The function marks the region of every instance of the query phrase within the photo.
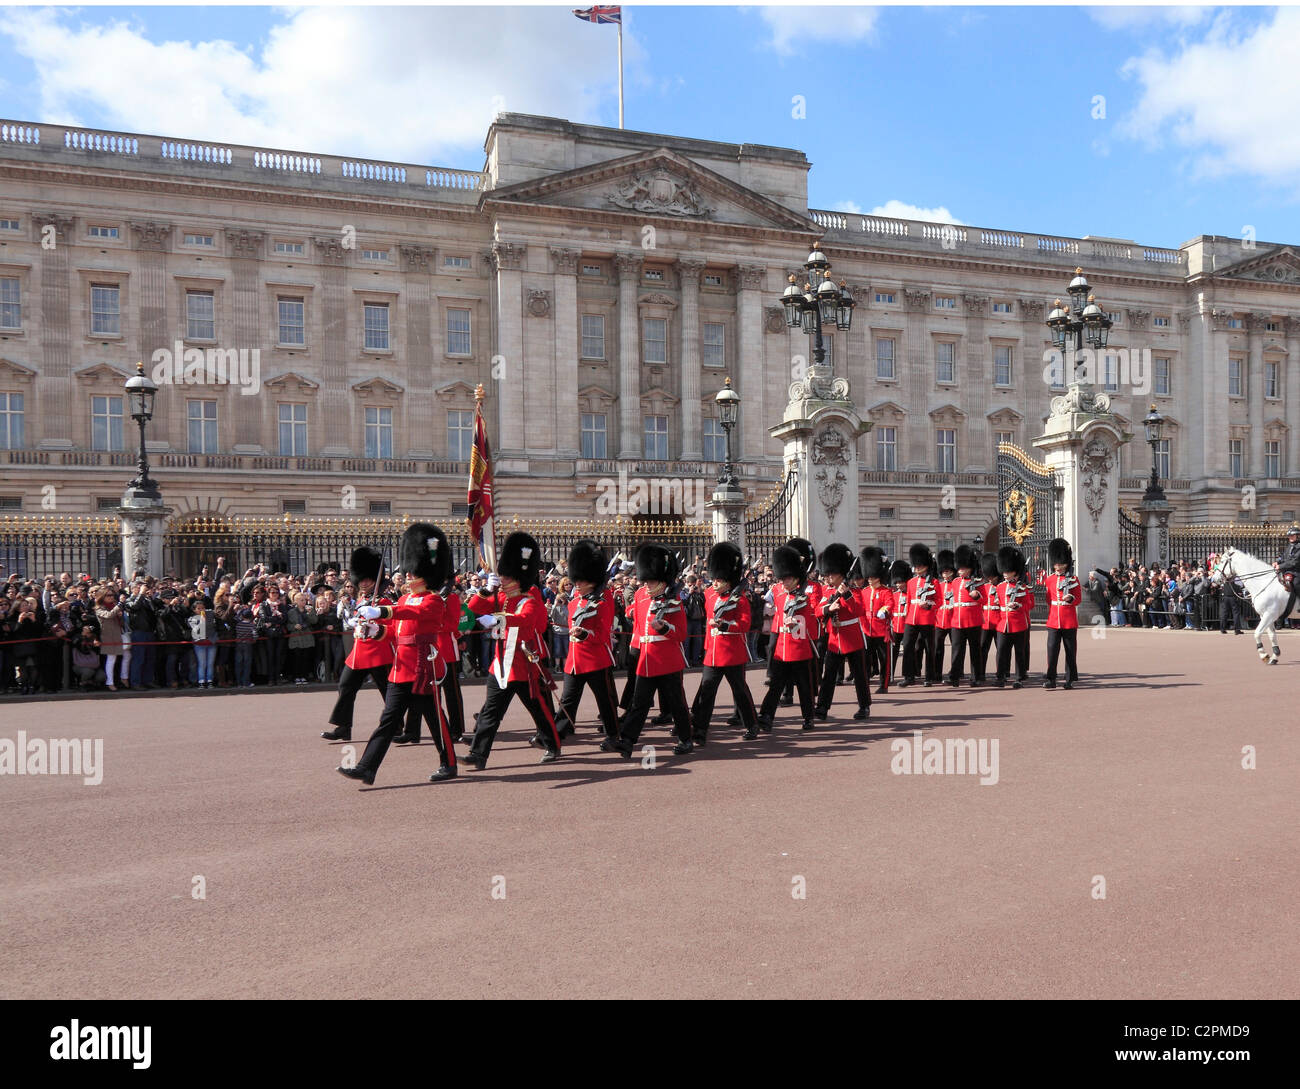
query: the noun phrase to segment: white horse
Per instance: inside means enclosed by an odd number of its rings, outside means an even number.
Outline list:
[[[1280,653],[1277,641],[1275,624],[1288,603],[1289,594],[1277,572],[1271,565],[1244,551],[1229,547],[1217,558],[1211,574],[1211,584],[1224,586],[1224,593],[1232,593],[1231,581],[1234,577],[1240,579],[1260,619],[1254,634],[1257,649],[1261,659],[1267,664],[1277,665]],[[1267,632],[1271,643],[1271,655],[1265,650],[1262,637]]]

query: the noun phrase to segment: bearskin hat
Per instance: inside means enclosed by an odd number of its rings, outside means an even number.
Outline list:
[[[642,544],[636,554],[636,569],[638,581],[647,582],[661,582],[669,584],[674,583],[680,570],[677,555],[665,546],[653,543]]]
[[[801,537],[793,537],[786,542],[786,547],[792,548],[801,556],[804,565],[803,576],[805,577],[813,571],[817,558],[817,554],[810,541]]]
[[[1019,577],[1025,573],[1026,563],[1023,553],[1018,549],[1012,546],[1002,546],[997,552],[997,566],[1000,574],[1016,573]]]
[[[534,537],[524,532],[518,531],[509,535],[504,542],[498,561],[498,574],[515,579],[519,583],[521,591],[526,592],[538,584],[541,567],[541,549]]]
[[[997,580],[1000,574],[998,559],[996,554],[990,552],[986,552],[982,554],[980,562],[982,574],[985,579],[993,580]]]
[[[774,573],[777,579],[783,579],[791,577],[798,579],[801,583],[806,580],[807,574],[806,557],[795,548],[788,544],[780,546],[772,553],[772,565]]]
[[[935,568],[938,572],[949,571],[957,571],[954,550],[942,549],[937,553],[935,560]]]
[[[382,563],[382,556],[380,552],[368,546],[361,546],[352,551],[349,563],[349,578],[359,588],[362,581],[367,580],[374,581],[378,579]]]
[[[910,566],[907,562],[900,559],[893,562],[889,571],[890,585],[900,582],[906,583],[912,576],[912,570]]]
[[[581,539],[574,544],[569,553],[567,563],[567,576],[574,581],[590,582],[598,588],[607,581],[608,558],[603,547],[593,539]]]
[[[853,552],[848,546],[841,543],[836,542],[827,546],[823,551],[820,558],[820,568],[823,573],[847,576],[854,563],[855,557]]]
[[[734,543],[723,541],[714,545],[710,550],[707,561],[707,569],[710,577],[724,581],[734,587],[743,579],[745,568],[743,556],[740,549]]]
[[[925,566],[933,573],[934,567],[934,557],[928,546],[922,543],[915,543],[909,548],[908,561],[914,569],[920,566]]]
[[[954,570],[959,570],[963,568],[968,568],[974,573],[979,567],[979,557],[971,546],[963,544],[957,546],[953,556]]]
[[[1068,541],[1062,538],[1055,538],[1049,542],[1048,547],[1049,565],[1063,564],[1072,567],[1074,562],[1071,546]]]
[[[882,579],[886,577],[886,571],[883,550],[875,546],[867,546],[862,549],[859,554],[860,569],[864,578],[875,578]]]
[[[421,578],[429,590],[440,590],[451,576],[453,563],[450,545],[444,533],[434,525],[427,523],[415,523],[407,528],[401,540],[399,551],[400,568],[409,576]]]

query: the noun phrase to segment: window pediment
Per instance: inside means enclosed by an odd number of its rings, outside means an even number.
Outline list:
[[[867,410],[867,416],[875,422],[900,422],[906,418],[906,411],[894,401],[884,400],[871,405]]]
[[[74,372],[77,380],[87,384],[99,384],[112,383],[122,386],[129,376],[126,372],[118,369],[106,363],[101,362],[86,367]]]
[[[375,376],[353,385],[352,389],[364,397],[385,400],[395,400],[404,394],[404,388],[379,376]]]
[[[7,358],[0,357],[0,383],[6,382],[13,384],[30,385],[36,375],[35,371]]]
[[[458,380],[438,387],[434,391],[435,395],[440,401],[450,404],[467,403],[471,405],[474,403],[475,389],[463,381]]]
[[[287,372],[267,380],[263,383],[266,388],[277,393],[299,393],[308,394],[316,392],[320,388],[318,383],[296,372]]]

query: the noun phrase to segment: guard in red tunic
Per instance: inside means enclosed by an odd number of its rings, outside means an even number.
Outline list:
[[[1072,570],[1074,561],[1071,546],[1062,537],[1049,541],[1048,552],[1054,573],[1048,576],[1045,581],[1049,612],[1047,623],[1048,635],[1048,663],[1044,688],[1052,689],[1056,687],[1058,655],[1063,644],[1065,649],[1066,675],[1063,687],[1068,690],[1073,688],[1078,679],[1076,656],[1078,623],[1077,610],[1082,595],[1079,580]]]
[[[943,667],[946,644],[950,644],[953,613],[951,601],[950,586],[956,571],[954,552],[949,549],[942,549],[937,552],[935,559],[935,568],[939,576],[938,582],[937,605],[935,612],[935,651],[934,680],[943,679]]]
[[[862,607],[863,621],[867,634],[867,658],[870,672],[877,674],[880,679],[876,691],[878,695],[887,693],[891,674],[890,637],[890,625],[894,604],[894,593],[885,583],[886,571],[883,551],[875,546],[868,546],[860,551],[859,562],[866,584],[856,593]]]
[[[996,638],[997,624],[1001,614],[995,600],[996,589],[1001,580],[996,554],[985,552],[980,559],[980,571],[984,585],[983,626],[979,644],[978,670],[973,665],[972,672],[979,677],[987,678],[987,661]]]
[[[540,546],[528,533],[516,532],[506,538],[499,557],[497,574],[490,576],[485,587],[467,603],[496,643],[486,687],[486,695],[465,763],[480,770],[485,768],[497,731],[512,699],[517,695],[531,715],[545,751],[540,762],[551,763],[559,758],[561,745],[550,693],[554,684],[544,663],[543,635],[547,622],[547,611],[537,584],[541,565]]]
[[[604,548],[594,540],[584,539],[575,543],[568,556],[567,573],[575,589],[568,606],[569,644],[564,666],[565,679],[560,704],[560,737],[562,741],[574,732],[579,705],[585,688],[593,692],[606,740],[616,743],[618,736],[618,707],[613,675],[614,661],[611,649],[611,639],[615,610],[612,590],[607,586],[608,562]]]
[[[346,659],[338,684],[338,696],[328,721],[335,729],[323,732],[320,737],[333,741],[350,741],[356,695],[368,678],[372,679],[381,696],[385,700],[389,673],[393,662],[393,642],[389,627],[373,621],[361,621],[354,615],[345,624],[354,633],[354,644]],[[353,550],[350,561],[350,579],[358,590],[357,606],[370,604],[389,605],[392,600],[380,594],[377,584],[382,574],[382,555],[375,549],[363,546]]]
[[[902,648],[904,678],[898,688],[913,686],[920,677],[927,688],[937,679],[935,668],[935,625],[939,601],[939,586],[934,574],[935,562],[930,550],[925,544],[915,543],[909,549],[909,559],[913,573],[907,584],[907,600],[906,619]]]
[[[634,629],[640,636],[641,651],[638,660],[633,702],[623,720],[618,744],[602,743],[602,751],[617,751],[626,759],[630,760],[656,693],[660,694],[663,708],[672,716],[678,743],[672,751],[680,756],[694,751],[689,713],[684,694],[682,676],[687,663],[683,648],[688,632],[686,613],[677,591],[678,561],[676,554],[659,544],[644,544],[636,553],[637,578],[644,584],[645,596],[638,595],[634,609]]]
[[[815,609],[822,594],[822,585],[813,578],[817,562],[817,554],[810,541],[801,537],[792,537],[786,542],[786,546],[792,548],[800,555],[806,580],[804,591]],[[793,681],[788,681],[781,694],[781,706],[793,705],[794,687]],[[825,632],[819,632],[814,644],[814,656],[818,657],[825,652]],[[814,667],[813,676],[813,696],[816,701],[819,671]],[[771,677],[771,658],[769,654],[769,682]]]
[[[1026,582],[1026,561],[1020,550],[1010,546],[1003,546],[997,553],[998,568],[1005,580],[996,587],[993,601],[998,612],[997,643],[997,671],[995,687],[1004,688],[1010,668],[1013,649],[1016,657],[1016,678],[1012,687],[1019,689],[1027,678],[1028,664],[1030,614],[1035,602],[1034,589]]]
[[[902,645],[906,630],[906,616],[908,609],[908,585],[911,575],[911,567],[902,559],[893,561],[889,572],[894,601],[891,623],[891,679],[902,656]]]
[[[365,621],[392,621],[396,645],[383,714],[360,760],[354,768],[338,767],[339,774],[371,784],[395,734],[403,728],[403,719],[410,705],[417,706],[428,721],[438,723],[434,737],[441,763],[429,781],[440,782],[457,777],[457,767],[453,741],[438,695],[438,687],[446,675],[446,665],[437,651],[438,636],[444,625],[445,604],[435,588],[443,586],[451,574],[451,549],[443,532],[429,523],[414,523],[403,534],[400,551],[400,565],[407,575],[407,591],[395,605],[363,605],[357,615]]]
[[[704,666],[700,683],[692,708],[693,742],[698,746],[705,746],[718,688],[723,679],[727,679],[741,726],[745,727],[744,740],[753,740],[758,737],[757,714],[746,678],[746,668],[750,661],[747,639],[752,623],[750,602],[744,577],[745,565],[741,551],[733,543],[723,541],[713,545],[707,560],[707,569],[713,584],[705,591],[706,616]]]
[[[818,691],[815,717],[826,720],[834,695],[836,674],[843,664],[847,662],[852,671],[858,707],[852,718],[861,722],[869,717],[871,698],[866,653],[867,634],[864,626],[861,603],[848,581],[848,575],[857,565],[857,558],[848,546],[837,542],[827,546],[820,556],[820,566],[825,578],[822,596],[816,608],[817,615],[828,630],[827,644]]]
[[[978,563],[975,551],[968,545],[960,545],[955,549],[954,562],[958,573],[948,584],[948,598],[950,611],[951,665],[945,683],[958,688],[963,678],[967,653],[970,657],[972,678],[971,687],[981,687],[985,678],[983,662],[980,652],[980,643],[983,633],[985,592],[992,590],[975,573]]]
[[[779,583],[772,588],[775,614],[772,623],[772,635],[776,642],[772,654],[771,683],[760,707],[758,724],[763,731],[770,730],[782,690],[791,682],[797,688],[804,731],[814,729],[816,661],[814,648],[819,626],[816,614],[818,598],[808,590],[806,558],[795,548],[784,544],[775,550],[772,559],[774,573]]]
[[[459,681],[460,657],[457,638],[461,616],[461,600],[452,578],[438,590],[445,607],[436,646],[439,657],[446,667],[446,673],[439,683],[439,691],[452,737],[458,741],[464,740],[464,708]],[[397,745],[418,744],[420,740],[421,707],[412,706],[408,711],[404,730],[395,737],[393,743]],[[440,725],[432,719],[428,719],[431,736],[437,737]]]

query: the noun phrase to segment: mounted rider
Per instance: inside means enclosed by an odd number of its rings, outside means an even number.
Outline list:
[[[1275,566],[1282,581],[1289,593],[1288,601],[1279,619],[1285,621],[1296,603],[1298,589],[1296,575],[1300,568],[1300,526],[1293,524],[1286,532],[1287,543]]]

